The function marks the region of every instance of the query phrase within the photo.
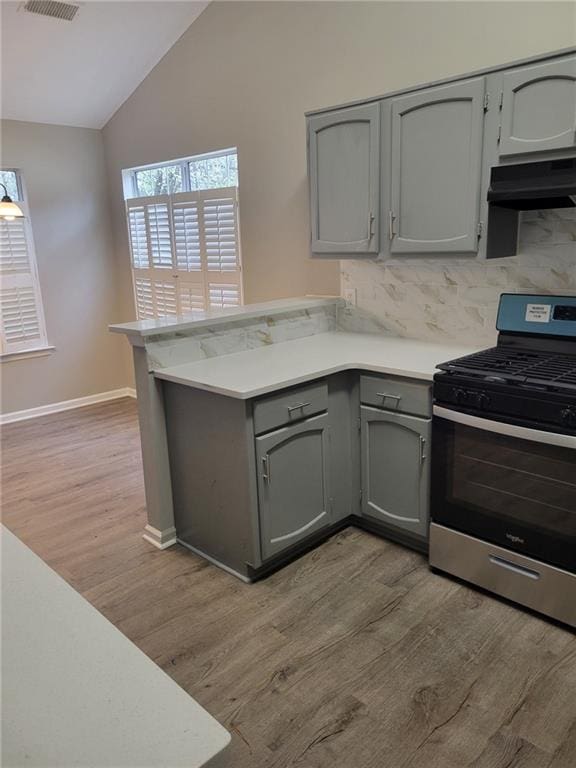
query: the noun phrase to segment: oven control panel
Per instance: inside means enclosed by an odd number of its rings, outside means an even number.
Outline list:
[[[434,378],[433,396],[436,404],[452,407],[453,409],[480,415],[486,418],[490,417],[534,422],[541,424],[543,429],[550,428],[559,428],[563,431],[576,433],[576,396],[557,393],[531,391],[496,383],[491,386],[475,386],[467,381],[463,377],[448,373],[437,373]]]
[[[509,333],[521,333],[536,336],[542,335],[576,339],[576,297],[545,295],[509,294],[501,294],[496,326],[499,331]]]
[[[461,387],[453,387],[451,393],[450,392],[451,397],[450,401],[456,404],[465,405],[483,410],[488,409],[491,402],[490,394],[481,390],[474,390]]]

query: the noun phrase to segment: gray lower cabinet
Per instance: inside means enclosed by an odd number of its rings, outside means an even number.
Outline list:
[[[377,254],[379,247],[380,110],[379,103],[374,103],[314,116],[308,120],[308,159],[310,192],[311,248],[312,254]]]
[[[502,156],[566,149],[576,147],[576,56],[511,70],[502,75],[502,106],[499,151]]]
[[[478,249],[478,231],[484,112],[485,77],[429,89],[391,100],[391,149],[390,172],[389,250],[391,254],[414,254],[443,252],[476,253]]]
[[[327,413],[256,438],[256,450],[261,548],[263,561],[274,556],[330,524],[331,518],[329,440],[329,418]]]
[[[430,386],[426,383],[348,371],[250,400],[233,398],[166,381],[162,383],[175,525],[179,542],[248,581],[263,575],[284,557],[290,556],[338,526],[359,517],[380,521],[383,535],[403,531],[405,542],[422,549],[426,542],[428,514],[428,453],[430,434]]]
[[[394,412],[382,410],[362,405],[361,413],[362,514],[375,519],[397,530],[422,539],[427,537],[429,514],[430,448],[431,420]]]

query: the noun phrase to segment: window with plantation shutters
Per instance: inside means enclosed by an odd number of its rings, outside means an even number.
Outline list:
[[[140,319],[187,314],[212,308],[225,308],[242,304],[241,268],[237,187],[228,187],[130,199],[126,200],[128,229],[134,279],[134,289],[137,311]]]
[[[12,220],[0,219],[0,352],[4,357],[15,353],[23,353],[46,348],[47,344],[44,318],[29,215],[25,201],[18,199],[18,204],[25,214],[25,218],[16,218]],[[2,174],[12,174],[16,177],[16,171],[9,171]],[[20,190],[20,181],[15,179],[15,183]]]

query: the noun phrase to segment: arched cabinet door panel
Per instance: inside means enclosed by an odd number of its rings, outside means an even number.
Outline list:
[[[380,103],[368,104],[310,117],[308,121],[308,153],[310,194],[311,248],[312,254],[377,254],[379,249],[379,191],[380,169]]]
[[[576,57],[572,56],[565,59],[531,66],[507,72],[503,75],[501,129],[499,149],[502,156],[554,150],[569,149],[576,146]]]
[[[421,91],[391,100],[392,144],[390,167],[391,209],[389,213],[390,254],[451,253],[474,253],[478,251],[479,200],[482,165],[485,78],[471,80]]]
[[[423,537],[427,536],[429,509],[428,497],[429,491],[429,461],[431,420],[362,406],[361,410],[362,464],[362,493],[363,515],[374,518],[402,531]]]
[[[259,507],[262,554],[263,560],[271,557],[301,541],[331,523],[331,508],[329,486],[329,464],[328,415],[324,414],[256,438]]]

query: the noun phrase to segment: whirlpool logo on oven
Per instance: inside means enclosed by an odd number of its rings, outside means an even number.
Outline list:
[[[508,540],[515,544],[524,544],[525,540],[522,538],[516,535],[514,535],[510,533],[506,533],[505,535]]]

